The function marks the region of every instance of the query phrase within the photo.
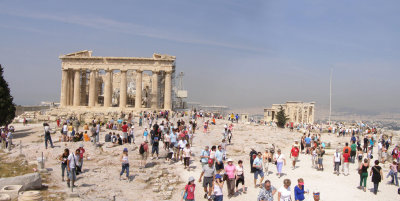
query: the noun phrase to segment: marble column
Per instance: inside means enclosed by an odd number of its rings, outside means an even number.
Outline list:
[[[81,96],[80,105],[85,106],[86,106],[87,102],[87,92],[86,88],[87,84],[87,72],[85,68],[81,73],[81,88],[80,92]]]
[[[154,109],[158,109],[158,73],[160,72],[154,71],[152,73],[152,107],[150,108]]]
[[[80,70],[74,70],[74,91],[73,102],[73,106],[80,106]]]
[[[112,98],[112,70],[106,70],[106,77],[104,87],[104,107],[109,107],[111,106]]]
[[[68,70],[64,69],[62,69],[62,77],[61,92],[60,103],[62,107],[67,106],[67,95],[68,91],[67,93],[68,77]]]
[[[314,120],[315,110],[315,106],[311,106],[311,123],[314,124]]]
[[[172,72],[166,72],[165,76],[165,88],[164,105],[164,109],[166,110],[170,110],[172,109],[171,100],[172,77],[171,76]]]
[[[137,70],[136,73],[136,90],[135,103],[135,107],[136,109],[140,109],[142,105],[142,72],[141,70]]]
[[[90,74],[89,89],[89,104],[88,102],[89,107],[93,107],[95,106],[96,98],[96,81],[95,70],[91,70]]]
[[[296,107],[297,109],[296,108],[297,112],[296,117],[296,121],[294,122],[299,123],[300,123],[299,118],[300,120],[300,111],[299,107]]]
[[[125,108],[126,107],[127,99],[127,71],[125,70],[121,70],[120,85],[120,99],[119,103],[121,108]]]
[[[303,104],[302,107],[302,123],[305,123],[305,108]]]
[[[69,91],[70,95],[69,100],[71,102],[68,104],[72,106],[73,105],[74,91],[74,72],[72,69],[70,72],[70,80],[69,89],[70,93]]]

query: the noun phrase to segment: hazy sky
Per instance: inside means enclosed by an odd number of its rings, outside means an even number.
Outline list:
[[[362,112],[391,111],[400,111],[400,77],[400,0],[388,1],[363,0],[357,1],[338,0],[332,1],[272,1],[265,0],[237,1],[233,0],[171,1],[127,1],[28,1],[0,1],[0,62],[5,68],[5,75],[17,104],[35,104],[45,100],[60,101],[61,65],[59,55],[81,50],[93,50],[94,56],[117,56],[150,57],[155,52],[177,56],[177,72],[185,71],[184,86],[189,92],[190,100],[207,104],[227,105],[233,108],[260,108],[291,100],[316,101],[318,107],[326,107],[329,102],[329,72],[333,67],[333,106],[337,111],[349,108]]]

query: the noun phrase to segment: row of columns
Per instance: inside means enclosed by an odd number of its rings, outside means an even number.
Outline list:
[[[81,98],[81,70],[72,70],[62,69],[62,76],[61,99],[60,101],[61,106],[80,106]],[[104,107],[112,107],[112,70],[106,70],[106,73],[104,87]],[[165,79],[164,109],[168,110],[172,109],[171,99],[172,81],[172,72],[166,70]],[[97,100],[96,83],[96,70],[92,70],[90,73],[89,82],[89,94],[88,107],[94,107]],[[121,70],[120,95],[120,107],[125,109],[127,101],[127,70]],[[136,86],[135,109],[142,109],[142,74],[144,72],[140,70],[136,70]],[[153,72],[152,77],[152,92],[151,109],[158,109],[158,76],[159,72]],[[84,83],[86,86],[86,79]]]
[[[294,119],[295,118],[291,119],[296,122],[303,123],[313,123],[314,121],[314,107],[312,106],[302,106],[301,108],[297,108],[296,111],[296,118]],[[305,121],[305,116],[307,116],[307,121]],[[301,115],[301,121],[299,121],[300,117]],[[293,117],[294,117],[294,113],[293,114],[292,118]],[[312,109],[311,113],[310,110],[310,109]]]

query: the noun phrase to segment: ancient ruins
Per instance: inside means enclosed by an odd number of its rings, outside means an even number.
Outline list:
[[[307,103],[298,101],[288,101],[284,104],[273,104],[271,108],[268,108],[264,109],[264,121],[269,122],[278,120],[275,117],[277,113],[280,109],[280,107],[282,107],[289,119],[288,122],[299,123],[313,124],[314,122],[315,104],[315,102],[311,102]]]
[[[62,77],[60,107],[71,111],[77,111],[81,110],[97,112],[98,111],[130,111],[139,111],[147,109],[157,110],[161,109],[168,110],[172,110],[172,75],[175,70],[175,56],[153,54],[153,58],[129,57],[104,57],[92,56],[92,51],[85,50],[60,56],[62,63]]]

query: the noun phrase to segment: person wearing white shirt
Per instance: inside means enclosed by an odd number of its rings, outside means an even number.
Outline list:
[[[68,178],[67,183],[68,187],[72,187],[70,188],[76,187],[74,184],[76,180],[76,167],[79,161],[80,151],[81,150],[77,149],[74,155],[73,151],[68,157],[67,162],[67,174]],[[70,180],[72,183],[72,185],[70,185]]]
[[[278,190],[278,201],[289,201],[293,200],[291,198],[291,187],[290,189],[291,181],[289,179],[285,179],[283,183],[285,184],[280,188]]]

